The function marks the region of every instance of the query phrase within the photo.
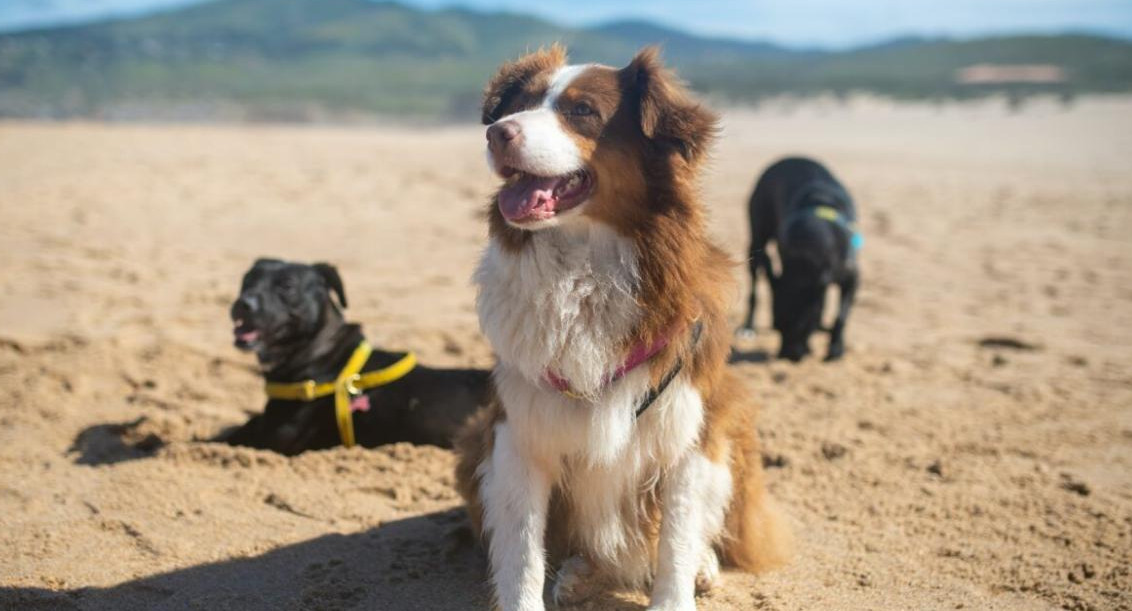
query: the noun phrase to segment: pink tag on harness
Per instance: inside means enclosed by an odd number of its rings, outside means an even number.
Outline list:
[[[351,399],[350,406],[351,412],[364,412],[369,411],[370,407],[371,407],[368,395],[362,394]]]

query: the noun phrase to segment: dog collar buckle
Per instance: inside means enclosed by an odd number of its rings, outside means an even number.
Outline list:
[[[307,380],[301,385],[302,401],[312,401],[317,397],[316,388],[316,384],[314,380]]]
[[[362,390],[358,388],[357,384],[361,379],[361,374],[355,374],[343,380],[343,385],[344,389],[350,396],[355,397],[362,394]]]

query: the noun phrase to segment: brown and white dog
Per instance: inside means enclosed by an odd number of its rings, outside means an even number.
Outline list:
[[[610,587],[652,587],[650,610],[693,610],[695,592],[709,587],[720,571],[719,556],[746,570],[759,571],[783,561],[787,534],[765,493],[752,406],[726,366],[730,335],[724,312],[724,291],[733,264],[705,235],[704,211],[697,199],[696,174],[717,128],[716,116],[692,100],[652,49],[643,50],[623,70],[595,64],[566,66],[565,50],[556,46],[505,64],[487,87],[483,110],[491,166],[505,180],[490,208],[490,242],[476,274],[480,323],[499,358],[493,376],[498,401],[471,422],[456,443],[461,456],[456,475],[475,527],[486,539],[497,602],[504,611],[542,610],[545,562],[560,563],[552,595],[558,604],[577,602]]]

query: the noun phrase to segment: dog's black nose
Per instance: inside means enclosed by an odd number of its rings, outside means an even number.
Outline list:
[[[250,295],[241,295],[234,303],[232,307],[232,314],[234,318],[244,318],[256,312],[259,305],[259,301],[257,297]]]

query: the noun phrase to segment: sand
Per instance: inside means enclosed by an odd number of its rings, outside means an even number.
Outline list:
[[[202,126],[0,123],[0,603],[3,609],[375,609],[406,611],[486,608],[485,564],[465,529],[447,451],[399,445],[376,450],[338,449],[291,458],[202,441],[260,409],[263,401],[253,359],[232,349],[226,311],[243,272],[258,255],[334,262],[346,277],[349,311],[379,346],[417,351],[423,362],[440,366],[491,366],[491,351],[478,332],[469,277],[486,237],[480,211],[494,184],[484,166],[481,128]],[[805,152],[827,161],[858,198],[866,237],[861,288],[843,362],[792,365],[766,358],[778,342],[770,331],[736,349],[735,366],[760,406],[769,482],[797,530],[797,554],[790,567],[758,578],[729,571],[699,609],[1130,609],[1132,601],[1132,98],[1091,98],[1070,108],[1038,103],[1011,115],[1000,102],[942,106],[898,106],[871,99],[730,111],[703,186],[716,236],[739,258],[746,253],[745,201],[759,171],[780,155]],[[643,610],[641,594],[616,594],[587,605],[591,609]],[[737,267],[733,319],[737,324],[747,279]]]

